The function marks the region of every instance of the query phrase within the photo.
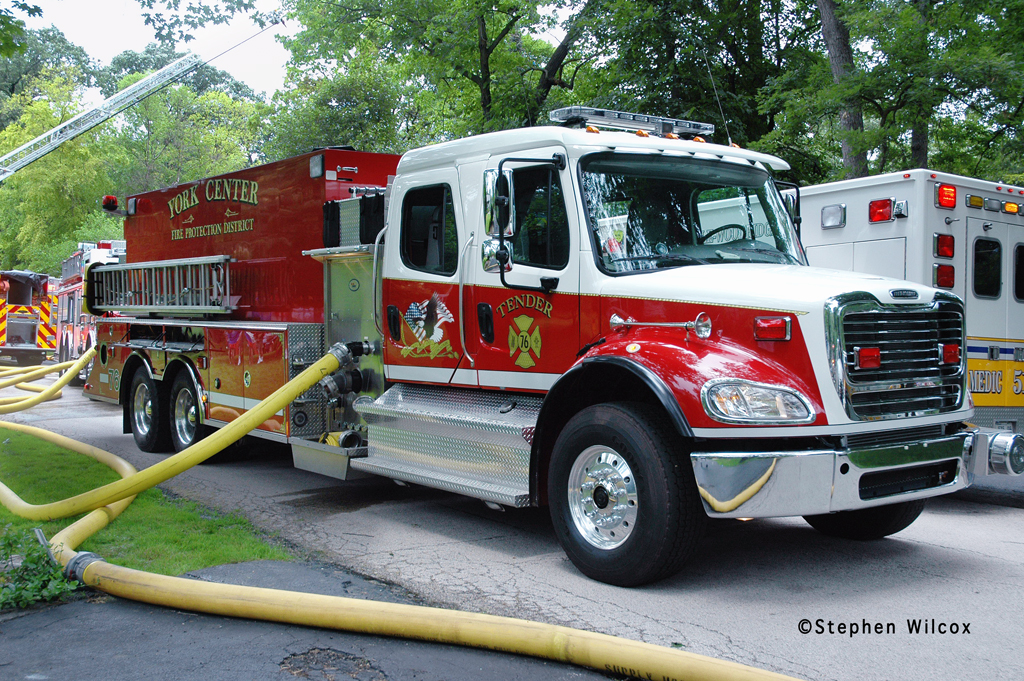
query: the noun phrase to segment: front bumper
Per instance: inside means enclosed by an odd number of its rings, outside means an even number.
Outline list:
[[[865,508],[931,497],[956,491],[972,484],[977,458],[984,458],[987,467],[987,455],[975,453],[975,432],[965,430],[954,435],[881,446],[835,450],[761,452],[694,452],[689,455],[708,517],[747,518],[814,515]]]

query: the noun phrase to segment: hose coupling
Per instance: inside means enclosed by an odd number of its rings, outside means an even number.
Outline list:
[[[324,392],[331,406],[339,406],[346,395],[363,390],[364,382],[362,373],[357,369],[338,371],[320,380],[318,384]]]
[[[331,346],[328,351],[332,355],[337,359],[341,368],[344,368],[353,362],[353,355],[351,350],[346,344],[339,342]]]
[[[99,561],[106,562],[101,556],[91,552],[78,552],[67,564],[64,571],[64,576],[70,581],[77,581],[85,585],[84,576],[84,572],[87,567],[93,563]]]

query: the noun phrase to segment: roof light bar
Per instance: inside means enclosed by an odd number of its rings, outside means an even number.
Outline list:
[[[590,125],[633,131],[642,130],[660,135],[671,133],[679,135],[712,135],[715,130],[715,125],[680,119],[676,119],[581,106],[571,106],[552,111],[549,116],[552,121],[562,123],[578,120]]]

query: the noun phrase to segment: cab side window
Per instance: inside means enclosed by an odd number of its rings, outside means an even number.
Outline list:
[[[552,269],[561,269],[568,263],[569,247],[569,230],[563,193],[560,184],[558,171],[548,166],[538,166],[516,169],[513,174],[516,223],[516,234],[512,239],[512,259],[514,263]]]
[[[458,262],[458,238],[452,194],[447,184],[414,189],[406,193],[403,204],[401,239],[401,254],[404,263],[411,268],[435,274],[450,275],[456,273]]]

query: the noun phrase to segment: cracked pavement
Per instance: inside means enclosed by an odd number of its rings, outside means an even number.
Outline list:
[[[491,510],[478,501],[429,489],[400,487],[387,480],[368,478],[344,482],[293,469],[288,448],[257,441],[224,458],[195,468],[164,484],[166,490],[226,511],[240,510],[259,527],[322,561],[400,588],[413,600],[427,604],[549,622],[671,646],[813,680],[1014,678],[1022,666],[1011,642],[1024,623],[1024,509],[980,503],[985,495],[935,499],[909,529],[879,542],[851,542],[823,537],[798,518],[749,521],[713,521],[697,556],[680,574],[646,588],[624,589],[591,581],[578,573],[558,547],[545,509]],[[65,398],[7,418],[63,433],[118,454],[142,469],[166,457],[138,452],[130,435],[122,435],[119,408],[86,400],[75,390],[65,390]],[[933,619],[937,622],[971,622],[970,635],[909,634],[906,620]],[[895,633],[828,634],[828,623],[894,623]],[[826,631],[801,634],[797,626],[803,618]],[[372,665],[361,672],[375,679]]]

